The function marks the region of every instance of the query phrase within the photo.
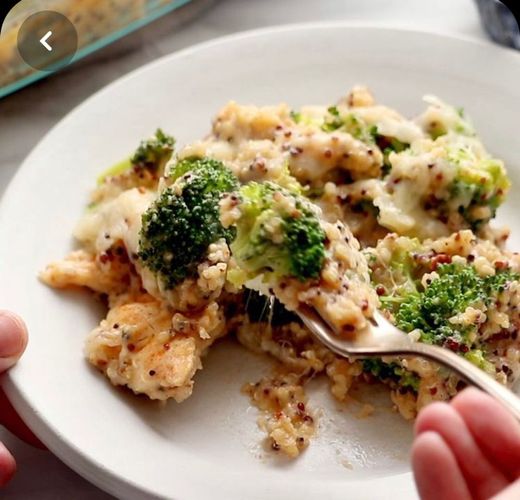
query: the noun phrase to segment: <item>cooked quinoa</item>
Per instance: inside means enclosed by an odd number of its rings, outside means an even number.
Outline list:
[[[387,385],[396,410],[409,420],[430,401],[450,399],[465,386],[456,375],[423,358],[351,360],[339,357],[315,340],[293,311],[304,305],[314,307],[343,337],[352,338],[366,330],[374,309],[379,309],[415,341],[434,343],[465,357],[504,385],[511,386],[520,376],[520,341],[518,336],[520,293],[520,256],[506,249],[508,230],[490,224],[510,187],[504,164],[488,153],[464,112],[428,95],[426,110],[415,119],[404,118],[397,111],[376,103],[368,88],[356,87],[332,106],[305,106],[295,111],[285,104],[265,107],[229,103],[218,113],[206,138],[184,146],[171,159],[173,139],[165,148],[160,135],[141,145],[140,153],[153,146],[155,155],[165,155],[160,166],[130,161],[128,170],[112,169],[100,178],[89,207],[74,233],[80,247],[63,260],[49,264],[40,277],[54,288],[86,287],[107,303],[107,317],[86,337],[85,357],[112,382],[153,399],[182,401],[192,394],[195,373],[202,368],[204,355],[214,342],[227,334],[248,349],[275,359],[276,368],[258,381],[248,381],[243,390],[259,410],[259,425],[265,432],[268,449],[295,458],[308,446],[317,429],[318,410],[305,393],[306,383],[317,376],[328,379],[332,397],[346,405],[354,385],[380,383]],[[158,249],[146,241],[161,269],[175,268],[175,280],[165,280],[147,260],[151,252],[143,252],[143,241],[153,235],[150,224],[170,232],[178,210],[190,222],[180,233],[168,233],[167,247]],[[249,211],[247,186],[271,186],[272,198],[248,223],[254,239],[240,243],[247,248],[239,254],[237,241],[244,236],[240,225]],[[182,255],[186,268],[175,267],[180,260],[174,245],[181,238],[194,244],[194,255]],[[253,268],[271,297],[267,298],[247,288]],[[283,246],[289,241],[309,250],[304,266],[293,265],[300,254]],[[308,233],[305,218],[318,221]],[[365,404],[362,414],[369,417],[374,408]],[[171,207],[157,202],[172,199]],[[255,258],[256,267],[246,269]]]

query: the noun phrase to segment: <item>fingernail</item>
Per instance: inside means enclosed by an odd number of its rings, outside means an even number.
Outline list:
[[[17,316],[11,313],[4,311],[0,311],[0,358],[8,358],[20,355],[24,351],[26,340],[26,327],[22,320]]]

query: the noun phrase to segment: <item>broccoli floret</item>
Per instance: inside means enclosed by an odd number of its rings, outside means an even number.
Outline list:
[[[496,375],[495,367],[492,363],[485,358],[484,352],[480,349],[474,349],[464,354],[464,357],[469,361],[481,369],[492,375]]]
[[[479,324],[467,324],[450,321],[450,319],[463,312],[470,306],[478,308],[491,303],[509,282],[517,280],[520,276],[509,270],[501,270],[492,276],[483,277],[478,274],[474,266],[451,263],[439,265],[436,271],[438,275],[425,289],[408,295],[401,303],[395,315],[397,326],[407,332],[418,330],[422,342],[445,345],[457,351],[462,346],[461,352],[467,352],[472,346]]]
[[[449,220],[451,215],[458,213],[471,229],[478,230],[480,226],[494,217],[498,207],[504,200],[510,185],[504,165],[501,161],[491,157],[485,150],[477,137],[472,125],[465,119],[463,110],[452,107],[431,96],[427,98],[431,105],[419,120],[425,130],[434,141],[434,147],[445,148],[445,158],[449,165],[453,180],[447,187],[447,191],[444,195],[429,197],[427,208],[438,212],[439,220]]]
[[[222,238],[229,242],[233,239],[235,232],[234,228],[225,229],[221,226],[219,215],[219,201],[223,193],[234,191],[238,186],[238,182],[232,172],[219,161],[207,158],[188,158],[180,161],[173,170],[174,185],[165,189],[142,217],[139,257],[145,267],[157,274],[166,289],[170,289],[186,278],[196,275],[198,264],[205,258],[210,244]]]
[[[418,391],[420,379],[418,375],[406,369],[397,363],[393,362],[388,363],[376,358],[367,358],[362,361],[363,365],[363,370],[371,374],[378,379],[384,382],[389,382],[392,384],[396,384],[400,387],[409,388],[416,392]]]
[[[377,131],[377,127],[366,124],[358,115],[353,112],[350,112],[342,115],[336,106],[332,106],[327,109],[328,112],[321,127],[325,132],[333,132],[337,130],[345,131],[357,139],[368,144],[374,144],[376,141]]]
[[[448,229],[452,231],[464,228],[469,228],[476,232],[496,215],[497,208],[503,203],[510,187],[510,183],[503,162],[490,156],[476,138],[466,137],[458,137],[454,140],[452,135],[438,139],[427,148],[433,147],[439,156],[439,161],[425,162],[422,155],[427,151],[422,150],[423,145],[415,145],[415,149],[403,151],[390,156],[393,164],[391,168],[392,172],[387,180],[389,191],[393,190],[393,184],[403,180],[403,165],[399,160],[405,158],[412,163],[416,163],[417,172],[423,171],[417,179],[428,176],[429,182],[420,187],[421,183],[413,183],[414,191],[406,196],[406,200],[414,199],[421,203],[423,209],[432,217],[447,225]],[[422,234],[421,228],[415,228],[416,233]],[[397,195],[396,204],[402,203]],[[407,167],[413,176],[413,168]],[[401,205],[404,212],[407,205]]]
[[[327,109],[327,114],[321,127],[325,132],[333,132],[337,130],[341,130],[347,132],[355,138],[369,145],[375,144],[383,151],[384,163],[382,170],[382,177],[385,177],[391,171],[391,164],[389,160],[390,153],[394,152],[398,153],[408,148],[410,145],[401,141],[397,138],[383,135],[379,133],[377,126],[368,124],[354,112],[352,111],[342,115],[336,106],[332,106]]]
[[[494,365],[487,360],[479,342],[477,332],[480,326],[479,322],[467,323],[449,320],[466,311],[469,306],[482,310],[497,300],[498,294],[504,290],[508,283],[519,279],[520,275],[507,269],[497,271],[494,276],[482,277],[478,274],[474,266],[455,263],[441,264],[435,269],[438,275],[425,289],[421,284],[421,279],[424,269],[410,257],[399,255],[392,260],[392,275],[395,280],[395,288],[389,296],[380,297],[383,306],[393,311],[396,325],[405,332],[417,331],[420,335],[420,341],[443,346],[463,355],[466,359],[490,374],[495,374]],[[409,387],[417,391],[419,378],[398,363],[387,363],[378,359],[368,359],[363,362],[364,370],[385,382],[395,383],[400,387]]]
[[[410,144],[404,142],[394,137],[386,136],[382,135],[378,133],[377,127],[375,127],[375,141],[377,145],[383,153],[383,162],[381,178],[385,178],[392,170],[392,165],[390,161],[390,154],[396,152],[394,153],[399,153],[405,150],[410,147]]]
[[[377,128],[376,126],[375,137],[376,143],[380,148],[383,152],[385,156],[385,160],[388,160],[388,156],[393,152],[399,153],[407,149],[410,145],[394,137],[381,135],[377,132]]]
[[[237,236],[231,245],[231,250],[240,268],[247,274],[249,279],[264,273],[273,273],[275,277],[291,276],[303,281],[318,277],[325,258],[325,235],[316,212],[310,202],[302,196],[269,182],[261,184],[253,182],[242,187],[239,192],[241,216],[237,222]]]
[[[161,129],[157,129],[156,133],[152,138],[142,141],[132,157],[123,160],[112,166],[101,174],[97,180],[98,186],[107,180],[107,179],[129,173],[134,169],[135,173],[140,173],[144,170],[148,171],[153,174],[162,175],[165,166],[172,156],[174,151],[175,139],[171,136],[164,133]]]
[[[161,129],[157,129],[154,137],[148,140],[142,141],[140,145],[130,160],[133,165],[155,171],[162,171],[167,163],[171,158],[174,150],[175,139],[172,137],[164,133]]]
[[[383,307],[390,312],[396,325],[406,333],[414,332],[420,341],[449,348],[484,370],[494,373],[494,366],[486,357],[488,353],[486,340],[482,338],[481,331],[486,331],[486,312],[495,307],[502,300],[500,295],[511,283],[520,279],[520,275],[507,267],[497,266],[494,276],[480,276],[473,264],[464,264],[463,261],[453,262],[450,254],[434,253],[415,239],[401,237],[396,239],[391,238],[387,240],[389,246],[383,241],[380,248],[374,252],[370,249],[364,250],[371,270],[371,280]]]
[[[204,177],[208,186],[206,192],[218,192],[219,196],[224,193],[230,192],[238,187],[238,180],[232,172],[221,161],[206,157],[191,156],[180,160],[171,168],[167,174],[170,180],[175,181],[184,176],[184,180],[191,180],[190,174],[194,174],[195,177]]]
[[[301,122],[302,117],[301,112],[291,110],[290,115],[291,119],[297,124]]]
[[[326,115],[324,122],[321,128],[327,132],[332,132],[342,127],[344,123],[340,116],[339,110],[336,106],[332,106],[327,109],[328,115]]]
[[[419,240],[414,238],[402,238],[406,243],[396,247],[391,254],[391,258],[384,268],[384,276],[381,276],[381,269],[377,277],[383,281],[391,283],[391,290],[388,290],[377,281],[372,273],[371,277],[373,286],[381,293],[379,299],[383,308],[395,313],[400,305],[410,294],[417,293],[421,275],[427,270],[419,265],[414,256],[421,252],[422,248]],[[376,256],[369,248],[365,252],[370,268],[378,266],[378,261]]]
[[[469,149],[460,147],[449,151],[448,159],[456,167],[456,175],[450,189],[451,198],[448,203],[448,209],[458,211],[470,226],[474,230],[495,216],[497,208],[502,204],[510,187],[510,182],[502,162],[491,158],[478,159]],[[482,207],[489,209],[484,212],[478,209]]]

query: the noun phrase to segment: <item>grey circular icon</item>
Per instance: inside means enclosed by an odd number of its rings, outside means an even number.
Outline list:
[[[78,42],[77,32],[72,22],[68,20],[66,16],[54,11],[42,11],[31,15],[21,25],[18,33],[17,44],[20,55],[27,64],[38,70],[51,72],[60,69],[69,63],[76,53]]]

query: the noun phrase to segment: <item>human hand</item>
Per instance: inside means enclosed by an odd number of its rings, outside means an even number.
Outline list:
[[[461,393],[450,403],[433,403],[421,411],[415,424],[415,438],[412,450],[412,463],[418,491],[423,500],[441,499],[445,500],[478,500],[482,499],[505,500],[520,499],[520,423],[504,408],[490,396],[474,388],[468,388]]]
[[[0,373],[4,372],[17,362],[24,351],[28,341],[27,331],[24,323],[19,317],[11,313],[0,311]],[[30,431],[20,419],[7,399],[3,391],[0,391],[0,423],[5,426],[23,439],[33,444],[39,443]],[[5,485],[12,477],[16,469],[16,464],[14,459],[4,445],[0,442],[0,486]]]

